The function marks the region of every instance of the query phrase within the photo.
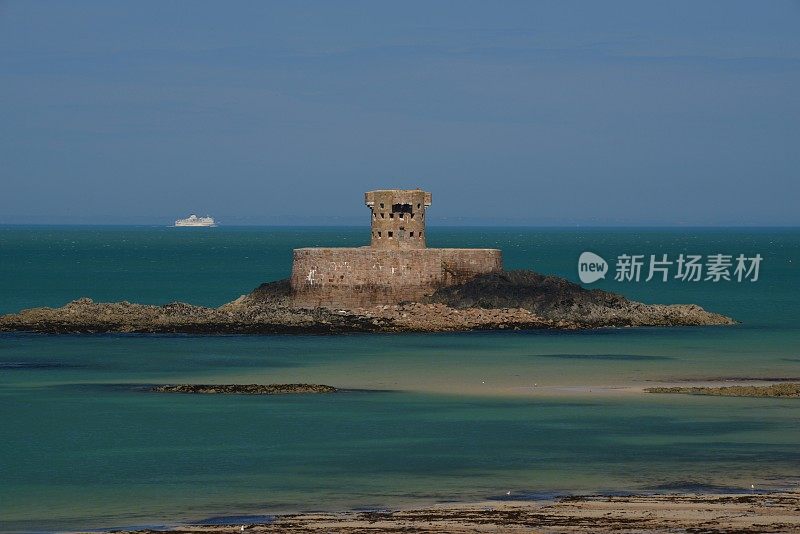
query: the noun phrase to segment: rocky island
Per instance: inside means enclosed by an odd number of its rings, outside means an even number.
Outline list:
[[[0,317],[0,331],[24,331],[48,333],[155,333],[234,334],[386,332],[431,332],[518,329],[573,329],[607,327],[728,325],[735,322],[731,318],[706,311],[695,305],[649,305],[629,300],[619,295],[599,290],[589,290],[561,278],[524,271],[513,271],[480,275],[466,282],[442,288],[420,301],[347,308],[321,306],[309,307],[296,302],[288,280],[264,284],[250,293],[217,308],[206,307],[177,302],[160,306],[129,303],[96,303],[84,297],[59,308],[36,308]]]
[[[159,306],[129,303],[96,303],[87,298],[77,299],[60,308],[35,308],[0,317],[0,331],[25,331],[51,333],[156,333],[229,334],[385,332],[429,332],[518,329],[572,329],[610,327],[728,325],[736,322],[732,318],[706,311],[695,305],[643,304],[606,291],[586,289],[565,279],[524,270],[504,271],[500,249],[426,248],[425,211],[431,204],[431,193],[417,190],[374,190],[365,194],[365,202],[371,211],[371,239],[369,247],[301,248],[294,251],[291,278],[263,284],[250,293],[215,309],[178,302]]]

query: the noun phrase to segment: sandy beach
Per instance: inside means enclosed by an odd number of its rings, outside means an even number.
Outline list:
[[[437,505],[431,508],[373,512],[313,513],[278,515],[269,523],[217,525],[181,525],[161,530],[144,530],[131,532],[251,533],[309,533],[322,532],[355,533],[375,532],[466,533],[494,532],[583,533],[683,532],[704,533],[735,532],[739,533],[800,532],[800,492],[782,492],[778,493],[726,494],[681,494],[618,496],[584,496],[564,497],[554,501],[490,501],[478,503]]]

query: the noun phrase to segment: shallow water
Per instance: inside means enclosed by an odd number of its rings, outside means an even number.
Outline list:
[[[793,230],[614,230],[430,229],[430,246],[496,246],[502,248],[508,268],[530,268],[574,278],[577,255],[587,249],[609,258],[622,253],[759,253],[766,257],[757,283],[602,283],[598,286],[649,302],[695,302],[743,321],[734,327],[602,330],[587,332],[546,332],[317,336],[92,336],[0,335],[0,523],[2,530],[86,528],[164,523],[177,520],[298,510],[373,507],[506,496],[527,498],[561,492],[659,490],[720,486],[735,489],[795,486],[800,476],[800,401],[604,394],[603,387],[689,379],[800,377],[800,295],[794,280],[800,255],[800,232]],[[315,245],[364,245],[363,229],[226,228],[179,231],[161,228],[48,228],[0,227],[0,312],[36,305],[59,305],[78,296],[159,303],[178,300],[218,306],[264,281],[288,275],[292,247]],[[197,396],[146,393],[138,385],[171,382],[301,382],[325,383],[351,390],[332,395],[287,397]]]

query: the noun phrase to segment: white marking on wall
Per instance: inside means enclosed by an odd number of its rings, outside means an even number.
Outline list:
[[[311,269],[306,277],[306,279],[309,283],[309,285],[314,285],[316,273],[316,269]]]
[[[329,261],[329,271],[350,271],[349,261],[343,261],[339,262],[335,261]]]

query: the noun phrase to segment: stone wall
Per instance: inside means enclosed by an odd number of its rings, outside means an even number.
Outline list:
[[[323,306],[349,308],[370,306],[420,300],[440,287],[464,282],[477,275],[502,270],[502,251],[495,249],[442,249],[386,250],[364,247],[360,248],[303,248],[294,250],[293,266],[291,283],[296,303],[305,306]]]

